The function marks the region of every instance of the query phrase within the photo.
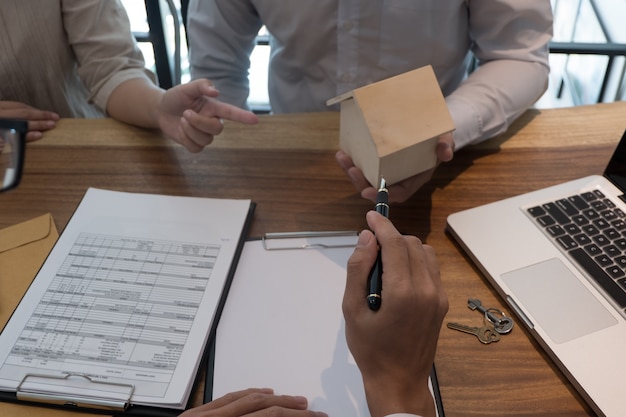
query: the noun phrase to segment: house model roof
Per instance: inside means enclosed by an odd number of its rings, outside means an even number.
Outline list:
[[[329,100],[326,104],[331,105],[350,99],[355,99],[372,138],[376,145],[379,156],[385,156],[412,145],[422,140],[426,140],[454,130],[454,124],[449,113],[438,83],[431,66],[427,66],[358,88]]]
[[[440,135],[454,130],[454,125],[433,70],[427,66],[355,89],[327,101],[328,105],[340,103],[340,147],[349,155],[371,184],[376,185],[381,175],[391,184],[418,174],[437,165],[436,146]]]

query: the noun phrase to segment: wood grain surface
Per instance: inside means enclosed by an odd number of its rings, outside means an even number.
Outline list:
[[[28,145],[22,185],[0,196],[0,227],[5,227],[50,212],[61,232],[87,188],[94,187],[125,191],[219,198],[248,198],[258,203],[250,236],[260,236],[265,232],[327,230],[359,230],[365,227],[364,213],[373,207],[356,192],[334,160],[339,138],[339,116],[335,113],[312,113],[261,117],[260,123],[253,127],[229,123],[211,146],[196,155],[152,132],[131,127],[109,119],[94,120],[64,119],[41,140]],[[529,110],[503,135],[478,145],[459,150],[452,161],[439,166],[430,182],[408,201],[391,207],[390,218],[403,233],[416,235],[435,248],[450,304],[447,320],[476,326],[481,316],[467,308],[467,297],[479,298],[486,306],[506,309],[505,304],[445,231],[447,216],[454,212],[589,174],[600,174],[626,127],[626,102],[563,109]],[[442,327],[436,363],[446,416],[451,417],[463,416],[589,416],[594,414],[536,342],[519,324],[497,343],[482,345],[474,337]],[[37,415],[45,415],[48,410],[38,408]],[[202,398],[199,394],[193,402],[199,404]]]

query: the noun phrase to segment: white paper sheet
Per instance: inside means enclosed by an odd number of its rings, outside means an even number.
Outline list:
[[[250,388],[273,388],[277,394],[302,395],[308,398],[310,409],[325,412],[331,416],[344,417],[368,417],[369,415],[360,373],[345,341],[345,326],[341,306],[345,285],[347,261],[354,247],[324,248],[310,247],[300,239],[294,239],[294,250],[265,250],[261,241],[246,242],[217,330],[213,382],[213,399],[230,392]],[[344,245],[346,237],[324,239],[327,246]],[[280,247],[289,246],[287,241],[281,241]],[[353,235],[351,244],[356,244],[357,235]],[[311,239],[309,243],[319,243],[319,239]]]

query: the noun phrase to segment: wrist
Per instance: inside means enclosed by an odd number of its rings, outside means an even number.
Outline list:
[[[159,116],[162,105],[162,99],[165,91],[153,84],[149,80],[141,78],[134,78],[123,82],[116,87],[109,96],[106,107],[107,113],[112,117],[120,121],[141,127],[148,128],[159,128]]]
[[[433,398],[427,382],[402,384],[397,382],[391,383],[383,380],[379,381],[364,383],[367,402],[371,417],[382,417],[398,413],[416,414],[425,417],[432,417],[436,416]]]

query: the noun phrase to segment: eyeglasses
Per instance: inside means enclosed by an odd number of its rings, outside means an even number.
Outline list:
[[[19,184],[22,172],[25,150],[25,140],[28,127],[28,123],[22,120],[6,119],[0,119],[0,192],[8,190],[15,187]]]

